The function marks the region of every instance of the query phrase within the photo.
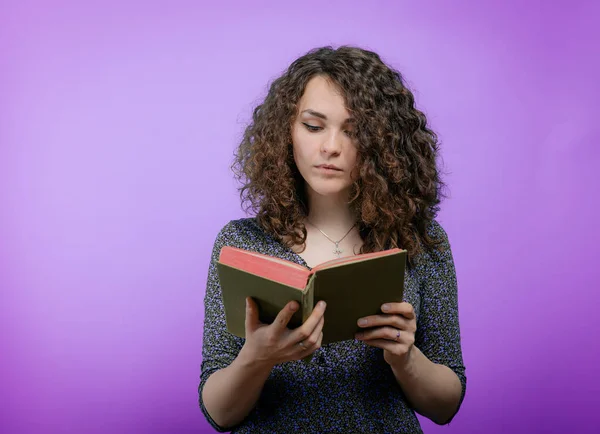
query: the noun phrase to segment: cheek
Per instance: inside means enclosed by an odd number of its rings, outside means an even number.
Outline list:
[[[294,161],[296,165],[299,170],[303,171],[305,166],[306,166],[306,158],[305,151],[301,145],[296,141],[295,140],[292,146],[292,149]]]
[[[292,150],[294,157],[295,160],[301,158],[302,154],[302,139],[300,134],[298,133],[297,128],[293,128],[292,131],[291,137],[292,141]]]
[[[296,129],[292,129],[291,138],[292,142],[291,147],[291,151],[295,162],[298,164],[298,160],[300,156],[300,148],[298,144],[299,143],[298,136]]]
[[[349,150],[347,154],[348,156],[348,162],[349,166],[354,167],[357,163],[358,152],[355,146],[352,146]]]
[[[298,168],[304,171],[310,164],[310,159],[307,154],[306,150],[300,147],[299,146],[295,152],[295,158],[296,164]]]
[[[292,138],[293,140],[293,146],[292,146],[294,158],[297,165],[306,165],[308,161],[314,158],[314,153],[316,148],[318,151],[318,146],[315,142],[315,138],[301,134],[293,134]]]
[[[352,169],[349,176],[352,180],[356,180],[358,177],[357,165],[358,159],[358,154],[357,149],[353,147],[352,151],[351,151],[347,154],[348,156],[347,165],[352,168]]]

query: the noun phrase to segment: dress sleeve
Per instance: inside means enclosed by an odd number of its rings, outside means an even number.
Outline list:
[[[214,244],[208,271],[206,290],[204,301],[204,319],[201,372],[198,390],[200,407],[204,415],[213,428],[219,432],[231,431],[232,427],[225,428],[218,425],[211,417],[205,407],[202,396],[202,392],[207,380],[211,374],[230,365],[237,356],[243,345],[244,340],[228,332],[226,326],[224,310],[221,295],[221,289],[216,264],[222,247],[228,244],[232,239],[234,228],[231,222],[220,231]]]
[[[428,232],[433,239],[440,241],[439,250],[427,252],[423,259],[417,266],[421,275],[420,289],[421,293],[421,310],[418,321],[415,344],[432,362],[447,366],[454,371],[460,381],[462,388],[459,404],[456,411],[447,423],[453,419],[463,402],[466,391],[466,378],[461,345],[458,305],[458,293],[456,272],[448,236],[440,224],[434,220]]]

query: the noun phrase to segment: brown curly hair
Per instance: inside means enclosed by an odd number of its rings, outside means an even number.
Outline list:
[[[378,54],[361,48],[344,46],[334,49],[328,46],[314,49],[294,61],[283,75],[273,81],[263,102],[254,109],[252,121],[245,130],[243,138],[236,152],[232,168],[236,178],[242,185],[239,190],[244,209],[253,211],[262,227],[289,246],[304,245],[307,233],[303,220],[308,214],[304,183],[293,159],[291,129],[297,114],[297,104],[311,78],[320,75],[328,78],[342,90],[347,108],[355,120],[355,136],[358,148],[356,172],[358,176],[352,187],[350,206],[356,217],[363,244],[360,254],[397,247],[408,250],[409,262],[425,247],[434,247],[437,241],[428,236],[428,226],[438,213],[444,185],[440,178],[437,162],[439,146],[436,134],[428,127],[425,115],[415,108],[414,96],[406,86],[400,73],[383,62]]]

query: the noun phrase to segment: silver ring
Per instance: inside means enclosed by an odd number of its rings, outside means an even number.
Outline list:
[[[299,341],[301,342],[298,342],[298,345],[304,349],[306,349],[306,348],[303,341]]]

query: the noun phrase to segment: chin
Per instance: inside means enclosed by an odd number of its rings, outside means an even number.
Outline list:
[[[338,196],[344,194],[349,194],[350,186],[345,183],[335,182],[329,181],[331,182],[318,182],[308,183],[309,189],[318,195],[323,196]]]

